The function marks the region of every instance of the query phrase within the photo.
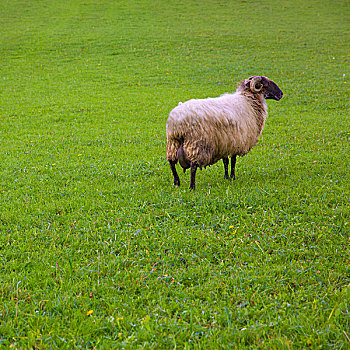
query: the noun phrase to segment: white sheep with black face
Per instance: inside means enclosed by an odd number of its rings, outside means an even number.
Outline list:
[[[266,99],[280,100],[283,96],[282,92],[274,82],[263,76],[254,76],[239,83],[236,92],[232,94],[226,94],[216,98],[194,99],[181,103],[171,111],[166,125],[167,145],[167,156],[174,178],[174,185],[180,185],[180,180],[175,167],[178,160],[184,171],[191,168],[191,176],[190,189],[195,189],[195,177],[197,169],[211,165],[223,158],[225,173],[225,178],[229,178],[228,170],[229,158],[231,156],[231,179],[235,178],[236,155],[243,156],[258,142],[258,138],[262,132],[267,115],[267,108]]]

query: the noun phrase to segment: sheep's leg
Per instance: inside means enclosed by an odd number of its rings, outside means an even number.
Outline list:
[[[176,165],[176,161],[169,160],[169,164],[174,177],[174,185],[180,186],[180,180],[178,174],[176,170],[175,163]]]
[[[231,157],[231,179],[235,180],[235,171],[236,159],[236,155],[235,155]]]
[[[224,157],[226,158],[223,158],[224,168],[225,172],[224,179],[229,179],[229,175],[228,170],[229,161],[228,157]]]
[[[191,162],[191,174],[190,189],[196,190],[195,189],[195,177],[198,166],[197,163],[193,162]]]

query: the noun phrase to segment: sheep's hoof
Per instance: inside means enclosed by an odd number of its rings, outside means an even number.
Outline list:
[[[224,179],[230,179],[228,175],[226,175],[225,174]]]
[[[180,180],[178,179],[174,179],[174,185],[176,186],[180,186]]]
[[[191,190],[195,190],[195,185],[190,185],[189,189]]]

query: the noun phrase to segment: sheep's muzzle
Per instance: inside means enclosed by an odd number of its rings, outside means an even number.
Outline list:
[[[265,77],[262,77],[262,81],[264,86],[263,90],[265,99],[273,99],[278,101],[283,98],[283,93],[279,87],[278,88],[277,84]]]

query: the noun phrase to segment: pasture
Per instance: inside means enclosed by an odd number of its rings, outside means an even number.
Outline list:
[[[135,0],[10,1],[0,0],[0,348],[67,349],[165,349],[174,348],[229,349],[345,349],[350,347],[350,302],[349,145],[350,133],[349,100],[350,73],[349,68],[349,2],[341,0],[279,1],[157,1]],[[189,173],[180,174],[181,188],[173,186],[171,172],[165,157],[166,143],[165,126],[169,111],[182,100],[212,97],[236,90],[236,83],[252,75],[265,75],[277,83],[284,93],[282,101],[268,101],[269,115],[260,141],[247,156],[237,159],[236,181],[225,181],[222,161],[196,174],[196,191],[189,191]]]

